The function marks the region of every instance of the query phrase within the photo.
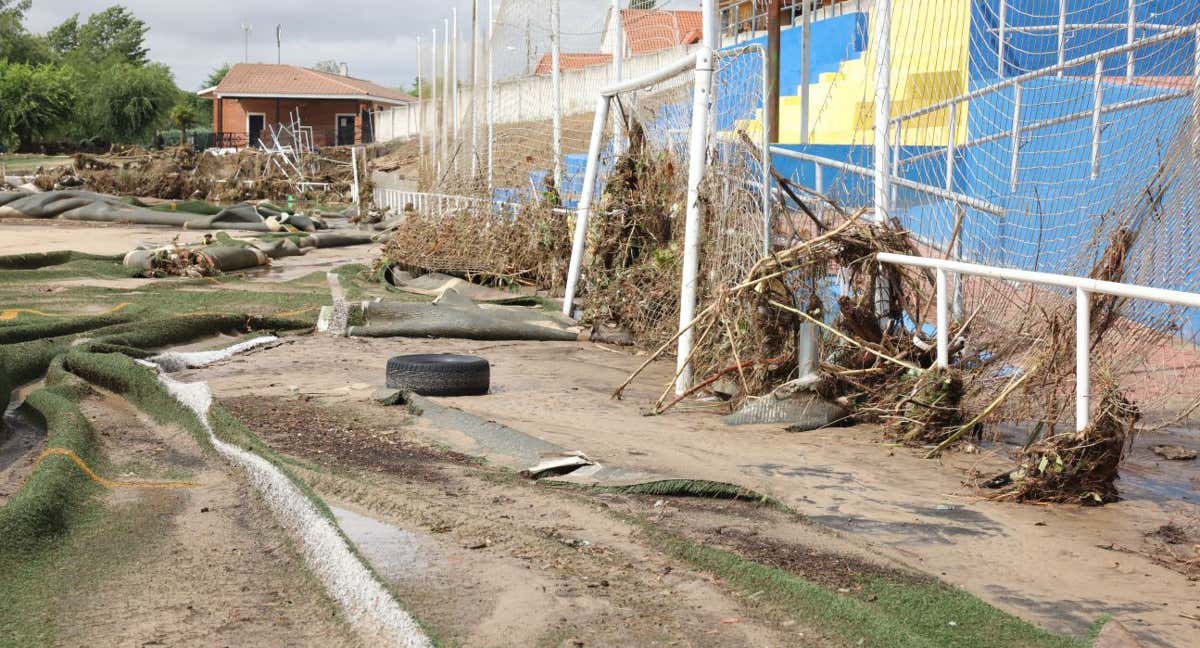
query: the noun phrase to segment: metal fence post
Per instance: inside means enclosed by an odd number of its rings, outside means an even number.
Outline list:
[[[948,140],[947,149],[945,186],[948,191],[953,191],[953,183],[955,163],[956,147],[957,112],[956,108],[957,104],[951,103],[948,108]]]
[[[1010,185],[1010,191],[1015,192],[1018,178],[1018,169],[1020,141],[1020,120],[1022,93],[1022,87],[1018,83],[1014,88],[1014,100],[1011,133]]]
[[[553,153],[554,157],[553,174],[555,188],[561,195],[563,178],[562,173],[562,109],[560,35],[561,26],[560,21],[560,0],[551,0],[551,47],[553,119]]]
[[[944,369],[949,367],[949,330],[950,324],[948,310],[947,287],[947,275],[945,270],[938,268],[936,272],[936,324],[937,366]]]
[[[1093,83],[1093,110],[1092,115],[1091,170],[1090,177],[1094,180],[1098,178],[1100,171],[1100,155],[1102,132],[1102,125],[1101,121],[1103,102],[1103,59],[1097,59],[1095,69]]]
[[[999,0],[998,19],[998,49],[997,76],[1003,79],[1005,72],[1005,57],[1007,18],[1007,0]]]
[[[890,45],[891,0],[876,0],[872,19],[874,23],[872,38],[876,45],[876,87],[874,137],[874,155],[875,177],[874,198],[875,218],[877,222],[883,222],[891,212],[891,195],[889,165],[889,145],[888,130],[891,117],[890,84],[890,66],[891,62]]]
[[[1085,429],[1089,422],[1090,385],[1090,297],[1088,291],[1078,287],[1075,294],[1076,308],[1076,430],[1081,431]]]
[[[1067,4],[1067,0],[1060,0],[1059,7],[1059,15],[1057,37],[1057,44],[1058,64],[1061,66],[1065,61],[1065,51]],[[1058,77],[1062,78],[1064,70],[1060,69],[1057,74]]]
[[[1126,34],[1126,44],[1131,46],[1135,40],[1136,36],[1136,6],[1137,0],[1129,0],[1128,7],[1127,25]],[[1129,83],[1133,80],[1135,69],[1135,54],[1132,49],[1127,53],[1126,70],[1126,82]]]

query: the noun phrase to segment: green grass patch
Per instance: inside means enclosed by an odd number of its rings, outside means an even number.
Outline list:
[[[636,519],[630,519],[656,547],[698,569],[722,578],[728,586],[746,594],[757,593],[756,600],[792,616],[798,621],[846,646],[863,646],[885,648],[980,648],[1020,646],[1030,648],[1081,648],[1090,644],[1087,640],[1055,635],[991,606],[961,590],[936,583],[902,583],[876,577],[864,584],[863,591],[855,595],[832,592],[812,582],[782,570],[751,561],[729,551],[692,542]]]

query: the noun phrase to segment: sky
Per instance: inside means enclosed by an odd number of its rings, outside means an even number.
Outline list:
[[[180,88],[198,89],[207,75],[224,62],[242,62],[244,53],[242,24],[250,24],[249,61],[274,63],[276,59],[275,25],[283,24],[282,63],[308,66],[331,59],[347,63],[351,74],[390,87],[410,86],[416,74],[417,37],[428,48],[432,29],[442,30],[443,19],[450,17],[451,8],[457,5],[464,44],[460,46],[460,59],[466,62],[472,0],[441,1],[427,0],[343,0],[337,2],[301,0],[142,0],[35,0],[26,18],[26,27],[41,34],[78,12],[82,19],[113,4],[122,4],[149,25],[147,42],[152,60],[169,65]],[[506,62],[497,62],[511,72],[523,66],[526,59],[524,32],[529,31],[533,58],[539,50],[538,19],[548,24],[549,0],[496,0],[498,13],[505,16],[507,28],[496,32],[505,35]],[[588,51],[596,48],[610,0],[561,0],[564,51]],[[699,0],[665,0],[662,4],[671,8],[695,8]],[[488,0],[480,0],[481,13],[486,12]]]

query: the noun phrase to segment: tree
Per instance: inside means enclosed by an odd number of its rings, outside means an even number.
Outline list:
[[[188,93],[187,103],[192,106],[196,115],[196,123],[212,125],[214,108],[213,101],[201,98],[192,93]],[[212,71],[201,84],[200,91],[219,85],[231,69],[230,63],[224,63]]]
[[[201,90],[219,85],[227,75],[232,67],[227,61],[213,70],[204,81],[202,85]]]
[[[630,9],[639,9],[648,10],[655,9],[658,3],[658,0],[631,0],[630,5]]]
[[[115,141],[142,141],[157,127],[165,122],[169,110],[177,101],[179,92],[167,67],[157,63],[139,67],[129,63],[118,63],[98,68],[95,78],[91,79],[83,104],[86,108],[80,134],[84,137],[104,136]]]
[[[333,74],[341,74],[341,66],[339,62],[335,60],[324,60],[315,63],[312,69],[321,72]]]
[[[149,50],[145,48],[146,24],[123,6],[113,6],[99,13],[92,13],[87,22],[78,26],[78,17],[73,17],[58,27],[65,31],[62,36],[67,37],[71,30],[70,25],[72,21],[77,24],[74,39],[76,46],[72,51],[88,61],[107,61],[111,59],[118,59],[140,66],[146,65]]]
[[[49,31],[46,35],[47,44],[54,53],[60,56],[68,55],[78,49],[80,45],[80,35],[79,14],[77,13]]]
[[[181,145],[187,142],[187,132],[189,128],[195,124],[197,120],[197,116],[196,112],[192,106],[186,103],[178,103],[170,109],[169,118],[173,125],[177,127],[181,132]]]
[[[31,0],[0,0],[0,60],[21,63],[40,63],[49,61],[49,52],[43,40],[28,33],[22,23],[25,12],[31,7]]]
[[[0,142],[10,148],[15,148],[35,142],[65,131],[73,114],[76,95],[73,78],[69,71],[59,66],[51,65],[33,66],[21,63],[9,64],[0,62]]]
[[[408,88],[402,90],[414,96],[426,99],[430,97],[432,92],[432,86],[429,80],[422,80],[419,85],[415,77],[412,85]]]

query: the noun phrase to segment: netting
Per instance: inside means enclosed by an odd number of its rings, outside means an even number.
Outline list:
[[[914,235],[924,253],[972,262],[1195,292],[1200,272],[1200,245],[1192,186],[1196,181],[1196,49],[1200,4],[1182,1],[1118,0],[891,0],[889,170],[894,177],[889,215]],[[954,281],[955,333],[968,324],[962,366],[979,366],[967,393],[967,410],[981,411],[1016,375],[1039,370],[989,418],[1069,430],[1073,417],[1074,300],[1071,292],[986,279]],[[802,160],[784,169],[796,182],[822,191],[849,209],[874,205],[874,185],[870,176],[875,138],[876,16],[873,11],[814,22],[813,42],[843,53],[808,84],[811,110],[808,122],[785,132],[784,145],[811,156],[861,167],[850,169]],[[1092,362],[1097,381],[1108,380],[1137,405],[1143,427],[1195,425],[1200,394],[1200,313],[1149,301],[1093,298]],[[910,313],[916,333],[930,334],[928,305]],[[914,287],[931,296],[931,276],[913,273]],[[783,118],[800,122],[800,114],[784,105]],[[802,145],[798,134],[807,128],[810,140]]]

